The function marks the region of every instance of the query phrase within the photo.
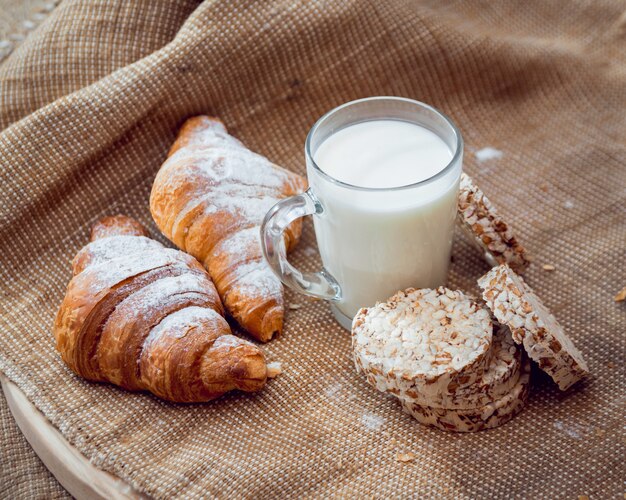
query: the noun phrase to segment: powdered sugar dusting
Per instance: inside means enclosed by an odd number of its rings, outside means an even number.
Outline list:
[[[261,253],[259,228],[254,226],[231,234],[222,240],[215,248],[213,252],[214,256],[231,264],[228,275],[227,282],[221,281],[222,290],[228,291],[232,288],[236,288],[239,292],[251,297],[257,297],[264,296],[269,297],[281,294],[282,288],[279,280],[273,273]]]
[[[342,386],[339,382],[330,386],[325,389],[325,393],[327,397],[332,398],[334,399],[338,397],[342,390]]]
[[[479,150],[475,152],[476,159],[481,163],[486,161],[500,158],[503,156],[503,152],[497,149],[490,147],[486,147]]]
[[[553,424],[556,429],[564,433],[570,437],[578,440],[582,439],[582,430],[579,426],[570,424],[557,420]]]
[[[310,246],[306,246],[302,251],[303,254],[308,257],[312,257],[318,255],[318,252],[314,247]]]
[[[252,252],[253,253],[260,249],[260,236],[259,229],[256,225],[247,229],[242,230],[232,234],[223,239],[216,248],[214,253],[217,254],[224,252],[236,255],[246,255]]]
[[[232,286],[237,289],[239,293],[252,297],[262,296],[265,297],[280,296],[282,293],[282,288],[280,282],[268,266],[264,260],[260,260],[240,265],[235,269],[234,275],[235,277]]]
[[[96,265],[120,257],[126,257],[148,251],[152,249],[163,248],[160,242],[141,236],[119,235],[96,240],[88,244],[80,250],[74,259],[74,273],[77,274],[89,266]]]
[[[188,330],[194,328],[205,328],[209,331],[218,329],[218,323],[225,323],[225,321],[215,310],[205,307],[191,306],[179,310],[169,315],[153,328],[144,343],[144,350],[149,349],[153,343],[163,335],[169,332],[176,332],[179,337],[185,335]],[[181,330],[181,326],[186,327]]]
[[[362,415],[361,419],[362,423],[368,430],[375,431],[379,431],[384,424],[384,418],[374,413],[367,412]]]
[[[210,318],[219,314],[211,309],[218,300],[216,292],[207,276],[196,273],[186,273],[179,276],[173,276],[163,277],[147,285],[126,298],[120,303],[109,317],[103,331],[103,337],[108,335],[109,331],[125,324],[131,326],[135,323],[154,324],[156,319],[168,325],[167,318],[160,320],[167,311],[167,307],[178,303],[182,305],[190,303],[190,297],[194,297],[197,306],[210,311]],[[153,328],[144,342],[143,349],[147,348],[165,329]],[[111,352],[103,352],[98,355],[103,358],[110,357]],[[182,315],[178,315],[176,319],[179,325]],[[190,312],[184,319],[191,321]],[[202,297],[202,302],[197,302],[198,297]]]
[[[174,300],[174,296],[189,293],[195,293],[207,296],[207,303],[210,304],[216,302],[217,298],[213,287],[207,276],[204,276],[198,273],[186,273],[178,276],[171,276],[163,277],[147,285],[138,291],[128,297],[118,305],[117,309],[131,309],[133,314],[134,319],[147,315],[153,314],[153,311],[159,311],[167,304]]]
[[[185,148],[178,151],[168,159],[162,168],[164,172],[171,170],[166,178],[171,185],[171,189],[175,189],[178,184],[196,185],[198,190],[196,195],[189,197],[189,203],[181,212],[186,212],[201,203],[205,204],[209,211],[225,211],[245,217],[250,223],[259,223],[269,208],[281,198],[284,185],[290,181],[289,173],[276,167],[265,158],[241,147],[236,148],[224,146],[219,148]],[[194,184],[193,179],[199,179]]]
[[[179,251],[165,248],[157,249],[127,256],[120,256],[88,267],[82,272],[74,277],[70,284],[71,288],[81,288],[86,291],[80,293],[88,293],[92,296],[105,295],[110,288],[127,279],[145,272],[189,259],[186,255]]]

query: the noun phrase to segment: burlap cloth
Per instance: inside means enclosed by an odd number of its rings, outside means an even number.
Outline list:
[[[27,497],[46,498],[68,498],[67,494],[39,459],[19,430],[10,412],[5,398],[0,389],[0,459],[0,498],[23,498]],[[38,0],[0,0],[0,64],[14,50],[19,46],[36,27],[55,7],[55,3]]]
[[[623,432],[625,306],[612,298],[626,283],[626,16],[623,2],[268,2],[85,1],[64,1],[0,66],[0,150],[2,198],[0,202],[1,301],[0,367],[75,446],[100,467],[119,475],[140,490],[158,497],[397,496],[603,498],[623,496],[625,438]],[[65,368],[55,350],[50,326],[70,275],[69,261],[86,240],[90,223],[103,214],[124,213],[138,217],[157,234],[146,205],[151,182],[180,123],[191,114],[210,113],[222,118],[232,132],[252,148],[295,171],[304,172],[303,143],[308,129],[323,112],[346,100],[377,94],[404,95],[431,103],[453,116],[466,140],[465,168],[509,217],[536,259],[527,279],[551,307],[586,356],[594,376],[566,395],[538,372],[527,410],[505,427],[471,435],[454,435],[424,428],[402,413],[395,402],[376,393],[354,372],[348,334],[332,321],[327,305],[287,293],[287,301],[303,307],[288,312],[284,336],[265,347],[269,357],[283,362],[284,373],[257,396],[233,394],[206,405],[172,405],[144,395],[80,381]],[[459,234],[455,244],[450,286],[476,291],[475,280],[488,266]],[[320,266],[310,223],[292,261],[309,271]],[[11,455],[0,457],[4,483],[12,481]],[[416,460],[405,464],[396,461],[397,452],[414,452]],[[489,146],[503,153],[487,159],[478,152]],[[555,265],[554,273],[541,270],[544,263]]]

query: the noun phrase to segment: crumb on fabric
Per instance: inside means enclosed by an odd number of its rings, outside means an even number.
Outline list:
[[[270,378],[274,378],[281,374],[282,372],[282,366],[280,362],[272,362],[267,365],[267,377]]]
[[[411,462],[416,459],[416,455],[415,454],[411,452],[405,453],[398,452],[396,455],[396,460],[402,463],[406,463]]]

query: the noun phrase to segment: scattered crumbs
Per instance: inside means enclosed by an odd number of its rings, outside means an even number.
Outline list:
[[[567,209],[571,209],[575,206],[573,202],[569,200],[568,200],[564,202],[563,207]]]
[[[561,421],[556,421],[554,422],[554,426],[557,430],[562,431],[570,437],[576,439],[581,439],[581,435],[578,431],[578,430],[571,426],[567,426]]]
[[[363,424],[367,429],[371,430],[376,431],[380,430],[384,423],[384,418],[378,415],[371,413],[364,413],[361,419]]]
[[[540,190],[547,193],[549,189],[549,186],[547,184],[543,184],[541,185],[540,186]]]
[[[607,365],[607,367],[611,369],[615,368],[615,364],[612,362],[608,362]]]
[[[406,463],[411,462],[416,459],[416,455],[415,454],[411,452],[405,453],[398,452],[396,455],[396,460],[402,463]]]
[[[300,304],[294,303],[290,303],[292,304],[289,304],[289,309],[292,310],[297,310],[301,308],[303,306]]]
[[[621,302],[625,300],[626,300],[626,287],[624,287],[621,291],[616,294],[614,298],[615,302]]]
[[[502,151],[494,148],[488,147],[479,150],[475,153],[476,159],[480,162],[486,161],[499,158],[503,156]]]
[[[595,431],[595,435],[599,437],[603,437],[606,433],[606,431],[602,429],[598,428],[596,428]]]
[[[578,500],[589,500],[589,496],[585,495],[579,495],[578,498]]]
[[[543,265],[542,266],[543,270],[550,272],[555,271],[555,266],[550,264],[545,264]]]
[[[272,362],[267,365],[267,377],[270,378],[274,378],[281,374],[282,372],[282,366],[280,362]]]

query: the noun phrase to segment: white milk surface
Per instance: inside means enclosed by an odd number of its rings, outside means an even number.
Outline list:
[[[387,188],[410,185],[432,177],[445,167],[452,158],[452,153],[444,141],[432,131],[412,123],[396,120],[374,120],[356,124],[342,129],[329,137],[319,146],[315,154],[315,161],[321,169],[335,179],[356,186],[372,188]]]
[[[449,261],[456,209],[458,176],[446,176],[424,185],[397,190],[383,189],[409,185],[430,178],[446,167],[453,155],[446,143],[433,132],[416,124],[395,120],[374,120],[345,127],[327,138],[314,153],[314,160],[321,170],[336,179],[354,186],[378,189],[370,190],[352,189],[332,183],[319,176],[309,179],[314,193],[324,208],[324,213],[314,218],[315,230],[324,267],[336,278],[342,288],[343,300],[336,305],[346,316],[353,317],[360,307],[367,307],[387,298],[400,289],[434,287],[445,283]]]

